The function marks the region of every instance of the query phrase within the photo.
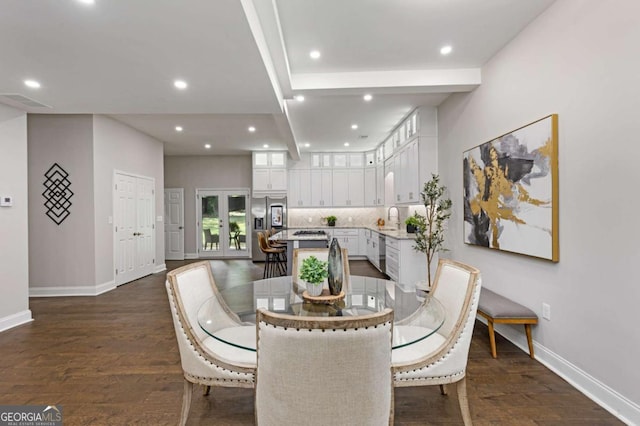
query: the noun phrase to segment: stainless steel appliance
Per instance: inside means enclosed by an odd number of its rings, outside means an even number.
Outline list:
[[[262,197],[258,198],[252,198],[251,203],[251,212],[252,218],[251,222],[252,230],[252,261],[265,261],[265,256],[260,249],[257,234],[258,231],[265,231],[275,227],[277,230],[286,229],[287,219],[287,201],[286,197],[281,198],[269,197]]]

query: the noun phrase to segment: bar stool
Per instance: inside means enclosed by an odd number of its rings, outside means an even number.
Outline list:
[[[258,232],[259,249],[266,255],[266,261],[263,274],[263,278],[268,278],[273,277],[276,273],[279,275],[286,275],[286,266],[284,254],[286,249],[282,248],[275,248],[269,246],[266,233]]]

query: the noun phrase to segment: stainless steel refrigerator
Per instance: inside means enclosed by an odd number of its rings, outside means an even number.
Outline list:
[[[260,251],[257,233],[259,231],[265,231],[275,227],[277,230],[286,229],[287,223],[287,201],[286,197],[279,198],[273,197],[261,197],[259,198],[252,198],[251,203],[251,214],[252,218],[251,222],[252,230],[252,257],[253,261],[265,261],[265,255]]]

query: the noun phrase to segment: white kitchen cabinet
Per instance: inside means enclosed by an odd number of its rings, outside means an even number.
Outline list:
[[[332,193],[333,189],[332,181],[332,170],[328,169],[315,169],[310,171],[311,191],[311,207],[329,207],[333,205]]]
[[[364,206],[364,169],[360,168],[355,169],[333,169],[333,206]]]
[[[377,175],[376,173],[377,169],[373,167],[368,167],[364,169],[364,206],[374,206],[378,205],[377,186]]]
[[[271,194],[275,194],[279,195],[286,194],[287,190],[287,172],[286,168],[259,168],[253,170],[253,192],[255,196],[263,196]]]
[[[288,200],[288,205],[290,208],[301,207],[309,207],[312,205],[311,198],[311,171],[308,169],[293,169],[289,171]]]
[[[333,163],[333,168],[359,168],[364,167],[364,154],[359,152],[353,153],[348,153],[332,153]]]
[[[286,156],[286,152],[252,152],[253,166],[253,194],[257,197],[269,195],[285,195],[287,192],[287,179]]]
[[[366,235],[367,253],[366,251],[367,258],[371,264],[373,264],[376,268],[380,269],[379,248],[379,236],[377,232],[370,230],[366,230]]]
[[[415,138],[400,149],[394,155],[394,197],[395,203],[402,204],[417,204],[420,200],[420,184],[419,139]]]
[[[311,153],[311,168],[332,168],[332,154],[328,153]]]
[[[413,249],[415,242],[413,239],[397,239],[387,236],[386,239],[386,274],[390,276],[393,280],[401,284],[414,285],[418,282],[427,280],[426,256],[422,252],[418,252]]]
[[[278,168],[286,168],[286,152],[272,151],[267,151],[263,152],[253,152],[253,168],[269,168],[273,167]]]
[[[349,256],[357,256],[361,255],[360,249],[359,234],[359,230],[357,229],[339,228],[341,229],[333,229],[333,238],[336,238],[342,249],[343,248],[347,248]]]
[[[375,176],[376,184],[376,205],[381,206],[385,206],[385,172],[383,163],[376,166],[376,178]]]

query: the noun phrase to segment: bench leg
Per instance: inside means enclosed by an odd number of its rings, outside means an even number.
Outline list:
[[[494,324],[492,320],[487,320],[489,334],[491,351],[492,356],[494,359],[497,358],[497,352],[496,345],[494,328]]]
[[[534,354],[534,349],[532,340],[531,325],[529,324],[524,324],[527,340],[530,354],[530,358],[535,359]]]

